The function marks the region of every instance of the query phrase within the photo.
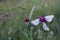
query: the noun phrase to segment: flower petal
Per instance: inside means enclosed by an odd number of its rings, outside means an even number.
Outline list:
[[[40,22],[40,20],[38,19],[36,19],[30,22],[34,25],[38,25]]]
[[[49,31],[49,29],[47,25],[45,25],[47,24],[43,22],[43,28],[45,31]]]
[[[50,16],[46,16],[45,18],[47,22],[51,22],[53,20],[54,16],[55,15],[48,15]]]

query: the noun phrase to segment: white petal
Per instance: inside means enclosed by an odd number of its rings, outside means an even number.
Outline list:
[[[47,25],[45,25],[47,24],[43,22],[43,28],[45,31],[49,31],[49,29]]]
[[[30,22],[34,25],[38,25],[40,22],[40,20],[38,19],[36,19]]]
[[[51,22],[53,20],[54,16],[55,15],[49,15],[51,16],[46,16],[45,18],[47,22]]]

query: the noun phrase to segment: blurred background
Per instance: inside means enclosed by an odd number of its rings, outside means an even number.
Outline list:
[[[60,0],[0,0],[0,40],[60,40]],[[27,24],[25,23],[25,19],[29,17],[30,12],[33,6],[35,6],[35,9],[31,18],[33,19],[31,20],[38,18],[40,16],[53,15],[51,14],[55,15],[55,17],[51,23],[47,23],[48,27],[49,27],[50,31],[44,31],[42,27],[42,24],[40,24],[37,26],[32,25],[31,23]]]

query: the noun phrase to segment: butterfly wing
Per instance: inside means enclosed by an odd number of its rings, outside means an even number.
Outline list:
[[[43,28],[45,31],[49,31],[49,29],[47,25],[45,25],[47,24],[43,22]]]
[[[51,16],[46,16],[45,18],[47,22],[51,22],[53,20],[54,16],[55,15],[49,15]]]
[[[34,19],[36,20],[32,20],[31,23],[34,25],[38,25],[40,22],[40,20],[38,19]]]

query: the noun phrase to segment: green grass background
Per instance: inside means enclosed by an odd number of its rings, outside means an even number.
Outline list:
[[[8,22],[6,22],[3,24],[3,22],[2,21],[0,21],[0,40],[60,40],[60,0],[8,0],[8,1],[5,1],[3,0],[0,2],[0,17],[4,12],[7,12],[9,14],[9,19]],[[49,32],[47,32],[42,29],[42,24],[40,24],[38,26],[34,26],[35,25],[29,24],[28,26],[25,24],[25,22],[24,22],[25,18],[27,18],[29,16],[29,13],[30,13],[31,9],[34,4],[36,7],[33,13],[33,15],[32,15],[32,20],[38,18],[39,16],[46,16],[46,15],[51,15],[52,14],[55,15],[55,17],[54,20],[51,23],[47,23],[48,26],[50,30]],[[10,37],[11,39],[9,39]],[[10,32],[10,33],[9,32]],[[9,34],[8,33],[9,33]]]

